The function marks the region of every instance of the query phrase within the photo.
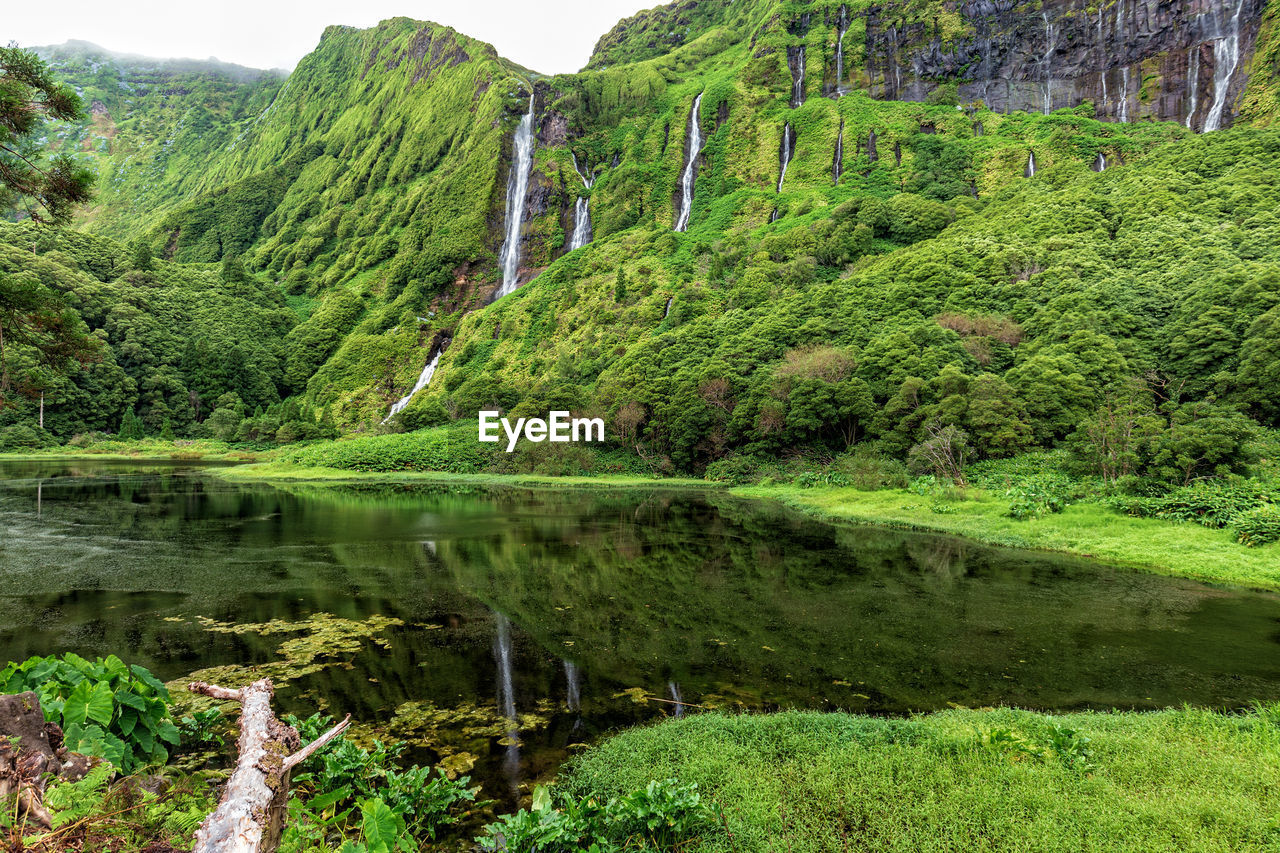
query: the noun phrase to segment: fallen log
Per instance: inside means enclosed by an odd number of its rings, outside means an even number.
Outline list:
[[[227,783],[217,808],[197,829],[192,853],[273,853],[278,846],[283,829],[292,769],[340,735],[350,725],[350,715],[312,743],[299,749],[300,739],[297,730],[277,719],[270,706],[274,691],[271,679],[262,679],[242,688],[233,690],[201,682],[189,683],[189,691],[223,701],[235,701],[241,705],[237,764]]]

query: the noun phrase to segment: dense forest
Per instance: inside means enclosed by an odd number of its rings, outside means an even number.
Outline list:
[[[1052,96],[1055,40],[1047,12],[1044,77],[1044,111],[997,112],[971,93],[984,72],[882,59],[884,10],[852,3],[705,2],[660,7],[623,22],[603,38],[582,73],[545,77],[503,60],[492,48],[443,27],[397,18],[365,31],[333,26],[290,76],[221,65],[146,61],[78,43],[42,51],[54,72],[74,85],[89,108],[83,121],[50,122],[41,143],[97,170],[98,195],[75,231],[54,232],[21,220],[0,226],[0,262],[6,275],[32,277],[67,303],[103,345],[98,359],[64,376],[32,371],[0,416],[6,447],[90,440],[95,432],[274,443],[472,423],[481,408],[528,416],[560,408],[607,419],[612,447],[644,469],[749,481],[779,458],[824,461],[856,448],[919,464],[920,470],[1062,446],[1106,480],[1137,474],[1176,484],[1247,469],[1254,437],[1280,424],[1280,238],[1276,218],[1280,131],[1270,130],[1274,7],[1253,10],[1231,36],[1254,51],[1229,68],[1216,55],[1170,106],[1171,81],[1155,79],[1168,50],[1126,64],[1125,51],[1164,49],[1160,34],[1131,34],[1124,8],[1099,8],[1096,20],[1125,38],[1094,83],[1125,78],[1103,101],[1061,104]],[[922,3],[893,9],[909,50],[965,51],[980,23]],[[534,145],[527,194],[520,199],[514,292],[499,299],[516,126],[529,111]],[[432,381],[391,419],[387,411],[434,362]],[[1221,9],[1186,24],[1226,38]],[[994,21],[1005,39],[1024,38],[1016,16]],[[911,87],[887,82],[912,67]],[[1067,9],[1057,27],[1083,25]]]

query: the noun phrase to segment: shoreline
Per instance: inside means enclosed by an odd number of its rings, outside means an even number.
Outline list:
[[[194,457],[158,451],[131,455],[47,453],[39,454],[0,454],[0,461],[30,462],[123,461],[180,464],[216,463],[211,473],[228,481],[330,485],[349,483],[431,483],[535,488],[696,490],[756,501],[770,501],[824,522],[865,525],[949,535],[986,545],[1087,558],[1118,567],[1208,583],[1280,593],[1280,543],[1253,549],[1237,544],[1226,529],[1211,529],[1195,524],[1126,516],[1097,503],[1073,503],[1062,512],[1024,521],[1008,517],[1006,502],[976,489],[963,500],[944,502],[899,489],[868,492],[846,487],[740,486],[690,478],[665,478],[624,475],[562,477],[528,474],[455,473],[426,471],[370,472],[233,458],[232,452]]]

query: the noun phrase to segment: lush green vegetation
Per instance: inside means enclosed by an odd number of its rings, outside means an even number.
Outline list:
[[[1280,755],[1280,730],[1276,708],[1236,716],[1189,710],[1141,714],[1095,713],[1048,716],[1013,710],[983,711],[958,710],[905,719],[881,719],[839,714],[787,713],[763,716],[700,715],[621,733],[580,758],[561,783],[566,796],[603,799],[629,791],[651,776],[675,773],[698,789],[725,819],[681,849],[692,851],[777,850],[807,851],[880,850],[1265,850],[1277,844],[1276,762]]]

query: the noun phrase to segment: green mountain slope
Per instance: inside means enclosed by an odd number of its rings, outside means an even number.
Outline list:
[[[613,436],[674,468],[694,470],[735,455],[842,449],[850,440],[875,439],[883,450],[904,454],[932,419],[965,427],[983,456],[1061,442],[1082,418],[1135,377],[1173,403],[1165,420],[1224,416],[1228,405],[1272,425],[1280,414],[1268,373],[1275,344],[1274,132],[1246,127],[1197,137],[1180,122],[1100,122],[1092,103],[1041,114],[995,112],[956,94],[964,78],[938,79],[923,102],[875,100],[874,10],[856,4],[705,0],[648,10],[606,33],[583,72],[546,78],[502,60],[491,47],[436,25],[395,18],[365,32],[334,26],[287,79],[196,71],[199,83],[112,102],[104,79],[93,83],[119,132],[90,152],[104,178],[102,196],[85,227],[120,238],[140,237],[175,270],[236,256],[294,298],[297,321],[262,367],[281,396],[299,395],[347,431],[401,429],[471,417],[483,407],[534,415],[554,406],[606,416]],[[521,231],[520,290],[489,305],[499,282],[513,131],[533,95],[537,143]],[[972,28],[933,3],[894,8],[917,46],[968,39]],[[1242,109],[1265,124],[1270,17],[1263,20]],[[676,233],[694,100],[700,140],[688,233]],[[434,380],[387,428],[378,424],[441,349]],[[579,200],[589,201],[593,242],[569,252]],[[88,94],[93,64],[57,66]],[[843,24],[843,77],[831,70]]]

